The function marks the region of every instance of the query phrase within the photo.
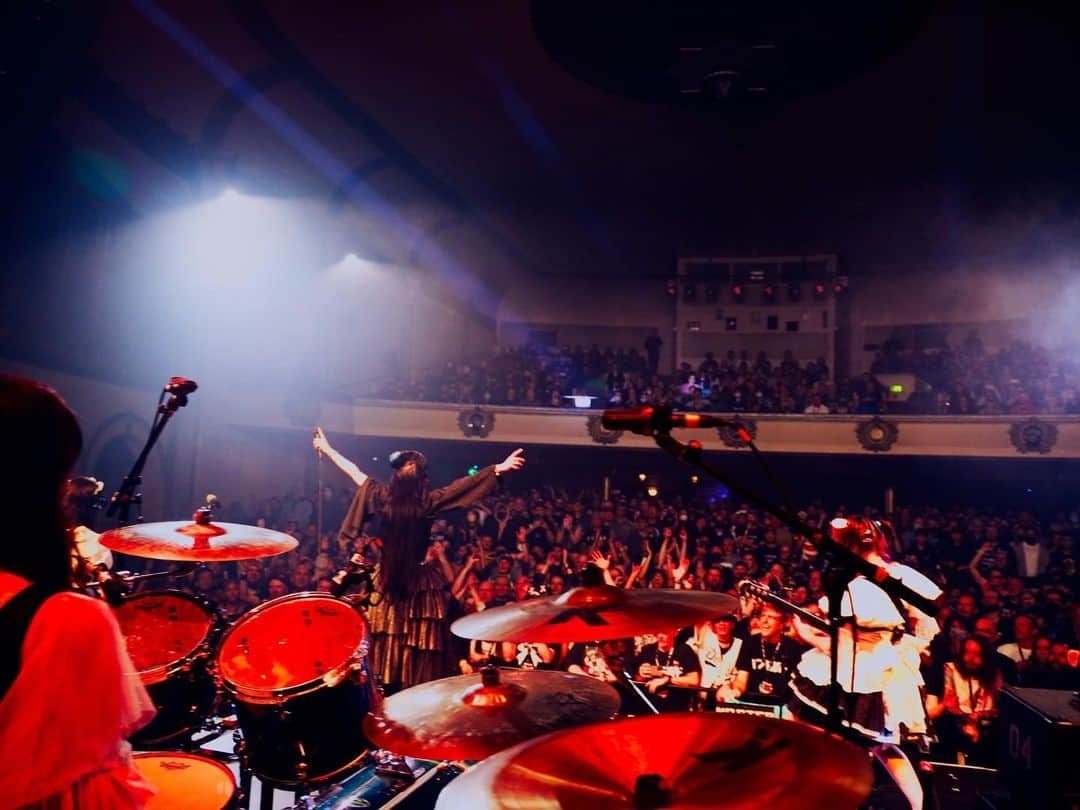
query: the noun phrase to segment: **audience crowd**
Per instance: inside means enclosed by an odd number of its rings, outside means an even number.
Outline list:
[[[574,395],[593,397],[593,406],[624,407],[667,401],[688,410],[740,413],[880,413],[989,414],[1080,413],[1080,367],[1071,356],[1018,342],[990,353],[973,334],[958,349],[908,350],[895,343],[886,343],[873,361],[870,373],[837,381],[823,357],[802,364],[788,351],[779,360],[743,351],[710,352],[697,367],[683,362],[673,375],[659,375],[656,353],[634,349],[526,346],[498,351],[490,358],[475,362],[451,363],[414,381],[396,379],[378,387],[372,394],[384,399],[533,407],[575,407]],[[892,397],[877,375],[911,373],[920,381],[907,399]]]
[[[572,494],[557,486],[520,493],[501,492],[478,507],[433,522],[428,562],[444,571],[449,595],[458,615],[544,594],[558,594],[578,584],[588,562],[598,566],[613,585],[630,588],[684,588],[736,594],[739,582],[752,579],[799,605],[817,611],[823,592],[823,563],[815,548],[770,515],[733,501],[649,497],[646,493]],[[942,630],[923,659],[928,709],[937,731],[936,754],[991,765],[1000,688],[1005,683],[1047,688],[1078,689],[1076,649],[1080,644],[1080,604],[1075,602],[1080,515],[1076,512],[1041,517],[1025,512],[905,507],[890,517],[897,531],[891,557],[924,572],[945,590],[946,600],[939,620]],[[472,641],[456,651],[458,669],[465,674],[491,661],[506,666],[567,669],[623,685],[627,670],[661,709],[711,708],[733,702],[780,706],[789,698],[787,680],[802,651],[785,613],[743,598],[737,615],[719,615],[699,626],[623,641],[569,646]],[[324,489],[322,535],[316,526],[316,505],[307,497],[274,497],[246,508],[237,502],[223,509],[222,519],[279,528],[300,540],[296,551],[277,557],[203,567],[190,576],[187,591],[213,601],[230,621],[263,601],[297,591],[331,591],[333,575],[355,551],[376,564],[381,541],[365,533],[351,545],[335,532],[350,500],[350,492]],[[812,526],[824,526],[833,516],[874,510],[817,503],[807,505],[799,516]],[[645,711],[630,690],[624,690],[625,711]]]

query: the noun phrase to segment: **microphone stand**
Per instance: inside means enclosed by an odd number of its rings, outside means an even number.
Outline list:
[[[317,510],[317,543],[316,548],[318,549],[320,543],[323,535],[323,502],[324,498],[323,485],[323,452],[317,452],[317,498],[316,502]]]
[[[827,730],[847,736],[840,705],[840,690],[838,680],[838,642],[842,596],[851,580],[860,575],[867,577],[889,594],[908,603],[932,616],[939,612],[935,603],[894,578],[888,576],[877,566],[837,543],[822,530],[804,523],[791,511],[776,505],[704,460],[700,443],[684,444],[662,429],[651,429],[650,434],[661,449],[723,484],[746,500],[769,512],[791,529],[794,534],[805,536],[821,552],[831,554],[830,574],[827,580],[827,596],[829,601],[830,637],[830,683]]]
[[[124,476],[121,487],[112,494],[106,513],[106,517],[113,517],[119,512],[118,522],[121,527],[129,524],[130,510],[133,504],[139,508],[134,522],[139,523],[143,522],[142,505],[142,493],[136,491],[142,482],[142,473],[150,452],[170,419],[178,409],[187,405],[187,394],[170,392],[167,385],[160,396],[148,439],[128,474]],[[165,396],[170,397],[165,403]]]

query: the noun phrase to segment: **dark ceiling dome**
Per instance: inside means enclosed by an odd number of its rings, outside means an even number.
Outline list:
[[[594,86],[625,97],[654,102],[684,102],[714,106],[765,106],[818,91],[861,74],[909,40],[928,16],[932,3],[927,0],[877,0],[870,2],[798,3],[782,0],[757,0],[677,3],[562,0],[533,0],[531,7],[533,30],[545,50],[572,75]]]

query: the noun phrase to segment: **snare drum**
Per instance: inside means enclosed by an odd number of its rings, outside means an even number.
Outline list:
[[[233,774],[225,765],[210,758],[179,752],[146,752],[133,755],[133,764],[142,776],[151,783],[157,792],[145,805],[146,810],[226,810],[235,806],[236,796],[236,784]]]
[[[243,737],[238,748],[247,767],[261,779],[285,786],[330,779],[356,764],[370,746],[362,731],[363,718],[379,700],[366,664],[370,633],[364,616],[347,601],[322,593],[298,593],[272,600],[243,615],[224,635],[217,656],[217,667],[224,687],[235,699],[238,723]]]
[[[158,591],[134,594],[128,597],[114,610],[130,656],[157,709],[157,714],[151,722],[132,737],[132,743],[139,747],[160,746],[194,731],[216,706],[218,692],[209,665],[219,622],[216,611],[197,598],[178,591]]]

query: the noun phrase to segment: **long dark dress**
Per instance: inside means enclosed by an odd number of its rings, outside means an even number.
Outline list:
[[[399,685],[403,688],[453,674],[454,657],[448,619],[449,585],[440,567],[432,562],[418,567],[408,598],[394,600],[381,587],[381,572],[377,570],[374,577],[375,590],[383,595],[367,612],[373,639],[370,654],[372,670],[386,685]],[[457,479],[445,487],[427,491],[421,511],[424,529],[416,536],[427,544],[431,519],[440,512],[476,504],[496,489],[498,480],[493,465],[482,469],[475,475]],[[369,519],[376,518],[371,533],[381,537],[384,543],[413,542],[417,540],[386,536],[390,528],[388,486],[369,478],[358,489],[340,529],[340,534],[351,541],[358,537]]]

